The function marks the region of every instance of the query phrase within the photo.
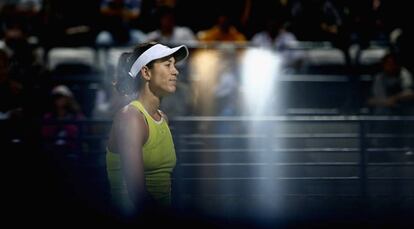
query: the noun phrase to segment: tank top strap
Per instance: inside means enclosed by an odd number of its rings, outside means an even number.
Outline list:
[[[159,109],[158,112],[160,113],[161,119],[158,121],[153,118],[148,112],[142,104],[137,100],[135,100],[130,103],[130,105],[131,105],[137,109],[144,115],[147,122],[153,121],[153,122],[157,124],[161,124],[162,123],[164,118],[163,117],[161,114],[162,114]]]
[[[131,102],[130,105],[131,105],[137,109],[146,116],[149,115],[145,108],[143,106],[138,100],[135,100]]]

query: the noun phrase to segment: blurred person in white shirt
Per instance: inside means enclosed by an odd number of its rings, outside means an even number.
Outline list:
[[[190,28],[176,25],[175,14],[174,9],[169,7],[159,7],[157,14],[159,22],[158,29],[147,34],[147,42],[153,41],[157,42],[170,44],[187,43],[195,42],[196,40],[195,36],[193,32]]]

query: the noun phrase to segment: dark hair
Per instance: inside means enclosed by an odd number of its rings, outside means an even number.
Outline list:
[[[140,78],[139,74],[133,79],[129,74],[130,69],[139,56],[157,43],[153,42],[145,43],[139,45],[134,48],[132,52],[126,52],[122,53],[118,60],[115,76],[115,80],[114,85],[118,92],[124,95],[129,95],[137,92],[140,86],[141,76]],[[153,66],[154,61],[152,61],[146,65],[150,70]]]
[[[155,15],[158,20],[159,20],[163,17],[167,15],[171,15],[175,17],[175,9],[171,7],[167,6],[163,6],[159,7],[155,12]]]

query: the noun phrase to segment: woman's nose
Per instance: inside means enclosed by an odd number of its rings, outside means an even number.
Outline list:
[[[174,65],[173,68],[172,74],[177,75],[179,74],[179,71],[178,70]]]

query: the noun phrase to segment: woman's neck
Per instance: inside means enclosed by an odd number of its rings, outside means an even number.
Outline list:
[[[143,90],[142,90],[139,95],[137,99],[144,107],[151,116],[158,114],[158,110],[160,106],[161,100],[161,98],[157,96],[148,89],[147,88]]]

